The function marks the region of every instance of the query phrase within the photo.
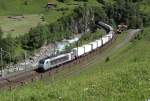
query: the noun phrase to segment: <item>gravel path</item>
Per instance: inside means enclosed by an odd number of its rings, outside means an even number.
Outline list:
[[[140,29],[136,29],[134,30],[130,30],[128,33],[128,34],[122,43],[119,44],[115,47],[116,49],[121,48],[131,40],[137,33],[138,32],[142,31]]]

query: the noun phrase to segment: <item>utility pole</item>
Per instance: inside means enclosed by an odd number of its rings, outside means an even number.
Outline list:
[[[2,51],[3,51],[1,47],[0,51],[1,57],[1,74],[3,77],[3,56]]]
[[[1,47],[1,66],[3,63],[2,51],[3,51]]]
[[[78,46],[78,40],[77,43],[77,58],[78,56],[78,48],[79,44]]]
[[[10,60],[8,71],[11,67],[11,58],[12,60],[11,53],[11,49],[9,53],[8,52],[9,58],[9,62]]]
[[[57,55],[56,50],[56,43],[54,43],[54,49],[52,55]]]
[[[103,47],[103,40],[101,35],[101,44]]]
[[[0,62],[2,67],[1,68],[1,72],[3,77],[4,75],[4,69],[3,65],[4,67],[3,56],[3,52],[7,54],[6,55],[10,56],[9,57],[9,61],[11,62],[11,53],[8,52],[3,50],[4,49],[0,48]],[[11,66],[11,64],[10,64],[8,70]],[[6,67],[6,69],[7,69],[7,68]]]
[[[24,56],[24,58],[25,62],[24,60],[25,64],[25,72],[27,68],[26,63],[26,55],[27,55],[25,51]]]

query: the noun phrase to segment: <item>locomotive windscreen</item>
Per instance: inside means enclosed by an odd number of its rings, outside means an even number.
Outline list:
[[[44,64],[45,60],[40,60],[39,62],[40,64]]]

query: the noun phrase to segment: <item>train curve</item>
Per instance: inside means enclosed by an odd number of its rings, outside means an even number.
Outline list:
[[[20,86],[21,85],[26,84],[26,82],[31,81],[35,81],[33,80],[37,78],[37,77],[41,78],[44,76],[41,76],[45,73],[46,75],[46,73],[50,73],[50,71],[56,70],[57,73],[57,68],[53,68],[55,69],[51,69],[47,71],[42,74],[40,73],[35,72],[37,71],[29,71],[22,74],[17,75],[12,77],[6,78],[1,79],[0,84],[0,88],[7,88],[12,89],[12,87]],[[109,36],[111,39],[114,37],[114,33],[113,28],[109,25],[101,22],[101,23],[99,22],[98,26],[105,27],[105,28],[110,30],[109,31],[104,37],[108,37],[108,33],[109,34],[111,34],[111,36]],[[73,59],[73,63],[75,62],[79,63],[78,62],[78,60],[76,61],[76,60],[74,61]],[[109,41],[104,44],[106,44],[110,41],[112,40],[109,40]],[[81,58],[82,60],[82,57]]]
[[[99,26],[101,26],[105,28],[108,33],[100,38],[87,44],[85,44],[81,46],[76,45],[78,46],[77,47],[72,49],[71,51],[64,54],[59,55],[51,57],[48,57],[39,61],[39,64],[38,69],[41,70],[45,71],[52,68],[56,68],[55,67],[68,62],[80,57],[81,57],[90,53],[98,48],[99,48],[106,44],[110,41],[111,41],[114,35],[114,29],[109,25],[105,23],[98,21],[100,22],[95,23]]]

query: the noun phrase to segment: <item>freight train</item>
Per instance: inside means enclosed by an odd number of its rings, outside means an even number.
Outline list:
[[[106,36],[105,34],[102,38],[98,38],[100,39],[94,41],[87,44],[85,44],[79,47],[73,48],[70,52],[63,54],[62,54],[55,56],[48,57],[39,61],[38,69],[46,71],[47,70],[55,67],[68,62],[71,61],[72,61],[77,58],[85,55],[101,47],[110,41],[111,41],[111,40],[113,37],[114,33],[114,29],[109,25],[102,22],[97,22],[96,24],[100,27],[104,27],[108,32]]]

